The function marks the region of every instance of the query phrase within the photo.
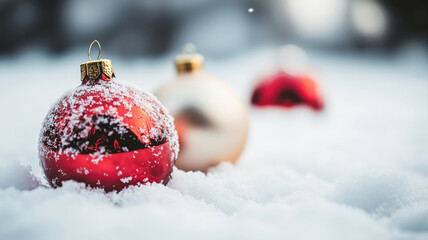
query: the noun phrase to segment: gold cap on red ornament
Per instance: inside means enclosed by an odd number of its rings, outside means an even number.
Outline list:
[[[204,61],[204,57],[201,55],[196,53],[196,48],[193,44],[189,43],[184,46],[182,53],[175,58],[175,65],[178,73],[180,74],[185,73],[189,73],[197,71],[202,69],[203,67]]]
[[[88,51],[88,55],[89,61],[85,62],[80,65],[81,73],[81,80],[83,81],[88,78],[92,80],[96,80],[101,79],[103,74],[107,79],[110,79],[115,76],[111,60],[109,59],[99,59],[100,57],[101,51],[101,47],[100,43],[96,40],[94,40],[90,45]],[[99,51],[98,56],[96,60],[92,60],[90,56],[90,53],[92,46],[94,43],[98,43]]]

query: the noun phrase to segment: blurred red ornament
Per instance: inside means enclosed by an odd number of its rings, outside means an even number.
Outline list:
[[[102,188],[107,191],[120,190],[128,186],[154,182],[166,184],[170,177],[174,163],[178,153],[178,140],[172,119],[161,104],[150,94],[145,93],[122,81],[114,80],[114,73],[110,60],[103,59],[88,62],[81,64],[82,84],[62,97],[53,107],[46,118],[41,132],[39,148],[39,154],[44,171],[50,185],[54,187],[61,186],[63,181],[72,180],[82,182],[91,187]]]
[[[253,105],[262,107],[265,106],[277,106],[289,108],[299,105],[306,105],[317,111],[322,110],[324,106],[323,99],[316,83],[313,79],[305,76],[297,76],[291,75],[282,70],[281,70],[275,74],[264,79],[255,89],[252,94],[251,101]]]

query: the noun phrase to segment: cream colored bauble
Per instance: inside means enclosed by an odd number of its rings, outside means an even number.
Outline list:
[[[178,76],[158,89],[155,94],[163,105],[168,109],[170,114],[175,118],[175,125],[179,136],[180,150],[176,165],[180,169],[187,171],[201,171],[206,172],[208,168],[215,166],[222,162],[236,162],[244,148],[247,140],[248,130],[248,110],[244,102],[232,88],[222,81],[205,73],[202,68],[204,60],[201,55],[193,53],[187,45],[184,53],[178,56],[175,61]]]

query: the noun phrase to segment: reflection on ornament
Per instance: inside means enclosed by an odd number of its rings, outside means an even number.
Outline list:
[[[304,76],[298,76],[291,75],[282,70],[271,76],[265,79],[257,86],[253,92],[251,99],[252,104],[256,106],[279,106],[287,108],[303,104],[308,106],[315,110],[322,110],[324,106],[323,100],[315,81],[308,77]]]
[[[178,140],[172,119],[161,104],[152,95],[141,91],[123,81],[114,80],[114,72],[110,60],[104,59],[99,59],[81,64],[82,84],[69,92],[56,103],[46,117],[41,133],[39,145],[39,154],[44,171],[50,185],[54,187],[61,186],[63,181],[72,180],[84,183],[88,186],[105,189],[106,191],[119,190],[131,185],[138,185],[150,182],[167,183],[170,177],[173,165],[178,153]]]
[[[206,172],[208,168],[215,166],[221,162],[225,161],[230,162],[236,162],[244,147],[247,139],[248,127],[248,114],[246,106],[240,97],[227,85],[223,82],[203,72],[202,68],[204,60],[202,56],[194,53],[194,45],[187,45],[183,54],[178,56],[175,61],[178,74],[177,78],[164,85],[154,93],[159,99],[168,109],[170,114],[174,115],[176,128],[179,135],[180,145],[180,153],[175,165],[182,170],[191,171],[201,171]]]

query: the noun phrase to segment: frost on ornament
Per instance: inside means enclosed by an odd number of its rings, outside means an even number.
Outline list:
[[[152,95],[139,90],[135,87],[126,82],[117,80],[107,81],[101,79],[97,81],[88,81],[63,96],[52,108],[45,119],[41,133],[39,147],[39,157],[49,183],[54,187],[61,186],[63,181],[72,180],[83,182],[92,187],[101,187],[107,191],[120,190],[129,185],[137,185],[147,182],[168,182],[179,149],[177,135],[171,118],[164,107]]]

